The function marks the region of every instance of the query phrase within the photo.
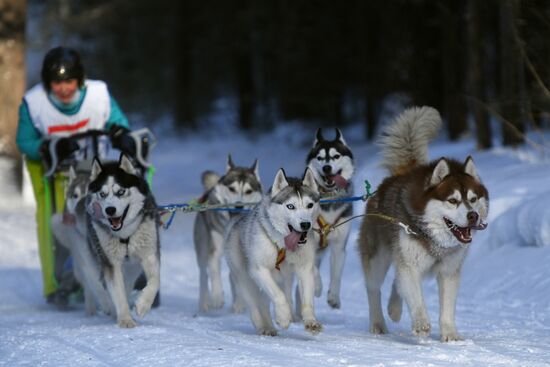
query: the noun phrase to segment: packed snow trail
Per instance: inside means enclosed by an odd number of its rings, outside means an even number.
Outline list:
[[[550,167],[527,149],[523,154],[506,150],[477,153],[471,141],[453,144],[441,141],[430,147],[431,158],[445,155],[463,159],[469,154],[473,155],[480,175],[490,192],[491,205],[488,230],[475,236],[463,273],[463,279],[457,303],[456,319],[458,331],[467,339],[463,342],[439,343],[437,283],[432,279],[424,282],[425,297],[433,329],[430,337],[421,339],[412,336],[407,311],[399,325],[387,320],[390,333],[381,337],[368,333],[368,312],[366,292],[355,243],[360,219],[355,220],[349,242],[342,287],[342,309],[333,311],[326,303],[326,287],[328,283],[328,261],[324,262],[322,272],[325,289],[321,298],[316,299],[316,313],[325,330],[314,337],[304,331],[302,324],[296,323],[276,337],[257,337],[247,314],[230,314],[230,293],[227,268],[224,264],[225,308],[198,316],[198,273],[192,239],[193,214],[178,214],[171,228],[161,234],[162,254],[161,307],[150,312],[135,329],[119,329],[112,318],[105,316],[85,317],[83,306],[64,312],[47,305],[43,299],[35,233],[33,208],[5,204],[0,212],[0,366],[152,366],[392,366],[550,366],[550,243],[527,247],[521,232],[525,222],[519,214],[524,202],[535,198],[541,204],[534,207],[541,213],[529,213],[534,217],[548,216],[550,205],[548,182]],[[201,194],[200,174],[206,169],[224,172],[227,153],[231,152],[237,165],[250,165],[257,156],[264,188],[269,186],[278,168],[283,166],[289,175],[302,175],[305,156],[313,136],[282,129],[270,135],[260,136],[255,143],[237,135],[231,138],[191,137],[183,140],[165,139],[152,157],[158,170],[153,183],[159,204],[187,201]],[[366,177],[376,187],[386,174],[378,166],[377,148],[351,138],[361,134],[353,130],[343,132],[353,149],[357,166],[355,185],[356,193],[362,192]],[[382,291],[384,304],[389,296],[393,276],[390,270]],[[355,214],[362,214],[365,204],[355,203]],[[542,233],[533,233],[533,238],[545,238]],[[530,231],[544,230],[544,225]],[[503,238],[503,228],[509,230]]]

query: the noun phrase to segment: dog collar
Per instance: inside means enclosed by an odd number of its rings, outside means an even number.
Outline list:
[[[275,263],[275,267],[279,272],[280,270],[280,266],[284,261],[286,257],[286,248],[281,248],[278,246],[278,242],[272,239],[268,232],[263,223],[263,221],[260,221],[260,225],[270,242],[274,245],[277,250],[277,255]]]

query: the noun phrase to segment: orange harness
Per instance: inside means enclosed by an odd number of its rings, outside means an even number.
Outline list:
[[[343,216],[342,212],[336,219],[333,224],[328,224],[322,215],[319,215],[317,222],[319,226],[319,233],[320,237],[319,244],[319,248],[322,250],[326,249],[328,245],[328,233],[330,232],[331,228],[333,228]]]
[[[286,255],[286,249],[284,248],[282,248],[278,250],[277,257],[276,261],[275,268],[280,271],[280,265],[284,262]]]

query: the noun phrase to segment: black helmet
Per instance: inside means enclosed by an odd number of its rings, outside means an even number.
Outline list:
[[[51,81],[73,79],[73,78],[78,80],[79,87],[82,87],[84,83],[84,68],[80,60],[80,55],[74,49],[63,47],[57,47],[49,50],[44,59],[41,74],[42,81],[46,89],[49,90]]]

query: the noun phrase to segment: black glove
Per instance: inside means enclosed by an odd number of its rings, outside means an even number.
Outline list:
[[[80,148],[77,142],[69,138],[60,138],[57,142],[55,149],[57,157],[59,162],[70,156],[72,153]],[[52,161],[50,153],[50,148],[51,140],[45,140],[40,147],[40,151],[42,158],[49,163],[50,165]]]
[[[113,147],[130,156],[135,158],[136,154],[136,145],[134,139],[129,135],[130,131],[127,128],[115,125],[113,125],[109,131],[109,134],[111,139],[111,143]]]

